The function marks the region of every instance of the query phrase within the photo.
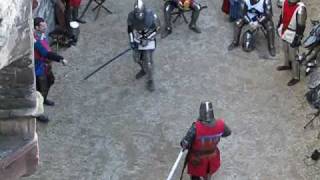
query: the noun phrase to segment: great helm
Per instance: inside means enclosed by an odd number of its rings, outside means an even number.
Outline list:
[[[203,101],[205,102],[201,102],[199,112],[199,120],[207,123],[210,123],[214,121],[214,116],[213,107],[212,103],[208,101]]]
[[[134,13],[135,17],[139,20],[143,20],[144,18],[145,6],[142,0],[136,0],[134,4]]]

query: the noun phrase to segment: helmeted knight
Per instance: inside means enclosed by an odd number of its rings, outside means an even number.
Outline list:
[[[239,45],[239,42],[242,28],[246,25],[250,24],[251,26],[255,26],[262,25],[263,27],[266,31],[266,33],[270,55],[275,56],[276,52],[275,51],[274,40],[275,36],[274,29],[274,24],[272,20],[273,13],[272,8],[272,4],[271,0],[244,0],[241,4],[241,13],[243,18],[238,19],[235,24],[233,42],[229,45],[228,50],[232,50]]]
[[[299,0],[287,0],[282,1],[278,2],[278,6],[282,7],[282,11],[280,17],[278,25],[278,33],[280,37],[283,41],[283,48],[285,57],[285,61],[283,66],[276,67],[278,71],[284,70],[288,70],[292,69],[292,79],[288,82],[288,86],[291,86],[299,82],[300,78],[300,65],[297,59],[299,47],[301,45],[301,41],[303,37],[303,34],[305,29],[307,16],[307,11],[305,5]]]
[[[134,61],[140,65],[141,69],[136,75],[136,79],[139,79],[145,75],[147,75],[147,89],[153,92],[155,88],[153,76],[154,71],[153,64],[153,60],[152,56],[154,51],[156,48],[156,37],[157,33],[160,29],[160,21],[157,15],[150,9],[146,8],[142,0],[136,0],[134,4],[134,10],[128,14],[128,18],[127,20],[129,39],[130,45],[133,50],[133,55]]]
[[[210,180],[212,175],[219,169],[220,165],[220,152],[218,146],[221,137],[226,137],[230,135],[231,131],[225,123],[223,119],[216,119],[214,115],[213,107],[212,103],[208,101],[205,101],[200,104],[199,117],[192,125],[189,129],[185,136],[181,141],[180,144],[183,149],[188,149],[188,154],[186,158],[186,163],[188,166],[188,173],[192,180]]]

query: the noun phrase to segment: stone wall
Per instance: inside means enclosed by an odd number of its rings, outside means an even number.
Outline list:
[[[0,103],[0,118],[7,118],[29,116],[34,114],[36,105],[34,77],[33,50],[32,27],[31,0],[13,0],[11,1],[0,1],[0,18],[3,19],[0,25]]]
[[[30,175],[35,171],[38,164],[39,153],[38,148],[38,140],[36,132],[36,121],[34,117],[37,112],[37,101],[35,87],[34,65],[33,58],[33,39],[32,30],[33,26],[32,15],[31,0],[11,0],[9,1],[0,1],[0,17],[1,21],[0,28],[0,179],[17,179],[22,176]]]

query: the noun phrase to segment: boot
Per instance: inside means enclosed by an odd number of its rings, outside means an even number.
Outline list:
[[[44,103],[45,105],[50,106],[54,106],[55,105],[54,101],[53,101],[46,99],[45,98]]]
[[[84,21],[78,18],[78,14],[79,8],[72,8],[72,19],[73,21],[77,21],[79,23],[84,24],[87,22],[85,21]]]
[[[298,83],[299,81],[299,79],[296,79],[294,78],[290,80],[287,84],[288,86],[292,86]]]
[[[153,80],[148,80],[147,85],[147,89],[151,92],[152,92],[156,89],[155,88]]]
[[[166,28],[161,35],[161,38],[164,39],[165,38],[172,33],[172,28],[170,27],[166,27]]]
[[[198,18],[200,13],[200,10],[195,10],[192,12],[191,21],[189,25],[189,28],[193,31],[197,33],[201,33],[201,30],[200,29],[196,24]]]
[[[50,121],[48,117],[43,115],[41,115],[37,117],[36,116],[36,120],[43,123],[48,123]]]
[[[274,57],[276,55],[276,51],[274,47],[270,48],[269,47],[269,51],[270,55]]]
[[[146,75],[146,72],[142,69],[136,74],[135,78],[136,76],[136,79],[139,79]]]
[[[195,24],[190,24],[189,26],[189,30],[190,29],[193,31],[197,33],[201,33],[201,31],[199,27]]]
[[[232,43],[228,46],[228,50],[230,51],[234,49],[239,46],[239,42],[242,28],[243,26],[238,25],[238,23],[235,23],[233,35],[233,39]]]
[[[278,66],[277,69],[279,71],[287,70],[291,70],[292,68],[289,64],[289,66],[284,65],[282,66]]]

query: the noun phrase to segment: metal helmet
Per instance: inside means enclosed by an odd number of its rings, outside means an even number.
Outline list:
[[[305,48],[311,48],[318,44],[318,43],[320,40],[320,23],[316,24],[314,24],[312,29],[309,35],[305,40],[303,44]]]
[[[139,20],[143,20],[145,15],[145,6],[142,0],[136,0],[134,4],[134,13],[135,17]]]
[[[309,89],[314,89],[318,86],[320,85],[320,70],[318,69],[315,71],[311,74],[310,73],[309,79],[307,85]]]
[[[199,112],[199,120],[207,123],[210,123],[214,121],[214,117],[213,106],[211,102],[207,101],[203,102],[201,102]]]
[[[320,109],[320,72],[318,68],[317,71],[312,72],[310,76],[310,78],[308,84],[309,91],[305,94],[307,101],[312,107],[316,109]]]
[[[288,0],[289,4],[294,4],[300,2],[300,0]]]
[[[243,34],[242,47],[245,52],[252,52],[250,51],[254,50],[255,46],[255,40],[252,32],[248,31],[247,31]]]

